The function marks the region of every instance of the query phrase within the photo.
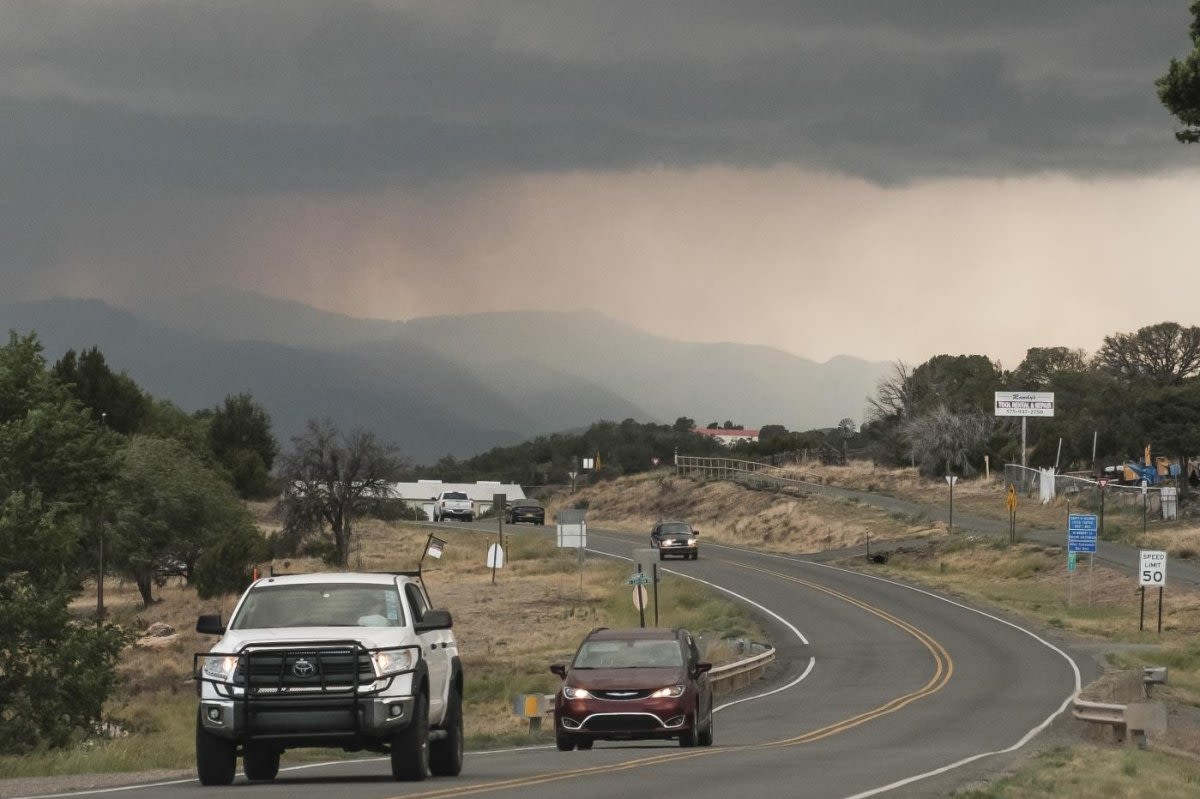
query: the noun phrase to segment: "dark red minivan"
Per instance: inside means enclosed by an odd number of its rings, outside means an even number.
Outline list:
[[[554,664],[549,669],[564,680],[556,695],[554,718],[557,748],[562,751],[590,749],[595,740],[676,739],[682,747],[713,744],[713,697],[709,677],[712,663],[702,662],[694,638],[686,630],[598,628],[583,640],[570,665]]]

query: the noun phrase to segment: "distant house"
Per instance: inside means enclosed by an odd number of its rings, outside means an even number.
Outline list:
[[[420,480],[416,482],[394,483],[390,486],[389,499],[400,501],[412,508],[424,510],[428,518],[432,520],[433,501],[441,491],[463,491],[474,504],[476,515],[485,514],[492,509],[495,494],[504,494],[508,501],[525,498],[525,494],[521,486],[514,484],[503,484],[498,481],[480,481],[469,483],[444,482],[440,480]]]
[[[727,446],[742,442],[758,442],[760,429],[737,429],[703,428],[695,427],[691,432],[710,437]]]

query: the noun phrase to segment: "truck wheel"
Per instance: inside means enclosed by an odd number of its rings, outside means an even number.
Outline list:
[[[423,693],[418,695],[414,704],[413,716],[407,727],[397,732],[393,739],[391,747],[391,762],[393,777],[398,780],[413,781],[424,781],[428,774],[430,758],[428,734],[428,700]]]
[[[253,781],[273,781],[278,774],[280,762],[280,751],[272,747],[248,744],[244,747],[243,760],[243,770],[247,779]]]
[[[430,743],[430,770],[434,776],[457,776],[461,773],[463,764],[463,724],[462,699],[457,687],[452,685],[449,690],[447,700],[447,713],[444,725],[446,737]]]
[[[467,515],[465,518],[465,523],[469,523],[473,522],[473,515]]]
[[[196,760],[197,772],[200,783],[207,786],[228,785],[233,781],[236,771],[236,748],[233,742],[216,736],[205,730],[197,709],[196,745]]]

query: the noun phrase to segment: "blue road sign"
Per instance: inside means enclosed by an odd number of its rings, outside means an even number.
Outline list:
[[[1090,514],[1070,514],[1068,524],[1068,553],[1082,552],[1093,553],[1097,550],[1098,516]]]

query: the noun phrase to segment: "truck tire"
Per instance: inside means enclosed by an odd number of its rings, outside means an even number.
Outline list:
[[[197,774],[201,784],[207,786],[228,785],[232,783],[236,772],[236,747],[233,742],[216,736],[205,730],[197,709],[196,743],[196,758]]]
[[[248,744],[244,746],[243,759],[243,771],[247,779],[253,781],[273,781],[278,774],[280,762],[280,751],[276,748],[262,745]]]
[[[447,737],[430,743],[429,763],[431,773],[435,776],[457,776],[461,773],[463,764],[463,723],[462,698],[456,686],[451,685],[447,699],[447,713],[444,728]]]
[[[428,776],[430,761],[428,726],[428,700],[423,692],[417,696],[414,706],[413,716],[407,727],[397,732],[393,739],[391,747],[391,762],[393,777],[398,780],[411,781],[423,781]]]

